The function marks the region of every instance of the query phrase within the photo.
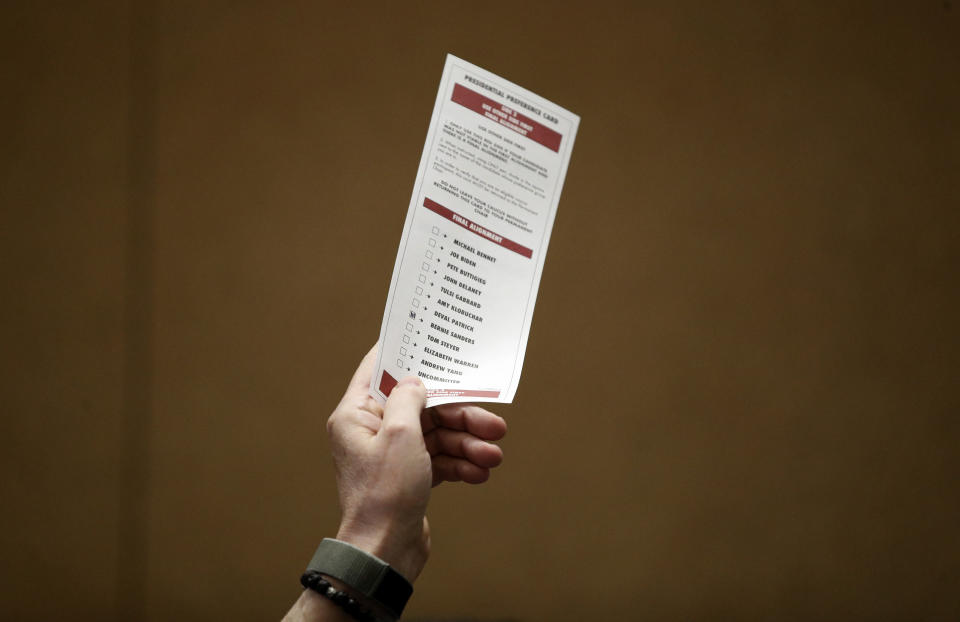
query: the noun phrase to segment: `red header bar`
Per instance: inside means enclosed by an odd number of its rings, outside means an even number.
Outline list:
[[[506,105],[501,104],[458,83],[454,87],[452,97],[453,101],[545,146],[558,153],[562,138],[561,134],[520,113]]]
[[[532,250],[495,233],[465,218],[443,206],[425,197],[424,200],[424,207],[453,222],[483,238],[528,258],[532,258]]]

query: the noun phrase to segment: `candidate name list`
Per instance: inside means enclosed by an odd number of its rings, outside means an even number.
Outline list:
[[[430,331],[426,336],[429,345],[425,345],[422,351],[424,355],[420,362],[424,368],[418,373],[421,377],[444,383],[459,384],[465,369],[479,369],[479,364],[464,358],[464,353],[477,342],[477,334],[484,321],[481,301],[487,281],[482,275],[484,265],[493,265],[498,261],[495,257],[454,236],[453,247],[450,251],[439,280],[438,294],[429,325]]]

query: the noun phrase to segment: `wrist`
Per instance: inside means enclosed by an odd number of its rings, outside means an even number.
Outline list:
[[[387,563],[412,584],[423,569],[429,556],[429,532],[425,518],[415,530],[412,526],[375,527],[344,519],[341,523],[336,539],[350,544],[377,557]]]
[[[413,591],[413,585],[385,560],[348,542],[337,539],[324,538],[316,550],[301,578],[301,584],[330,598],[346,609],[362,608],[364,600],[374,601],[394,618],[399,618]],[[341,582],[346,588],[341,595],[337,593],[336,582]],[[359,620],[373,619],[362,612],[356,612]]]
[[[301,585],[306,588],[301,597],[304,607],[326,612],[325,616],[306,617],[302,619],[341,620],[348,622],[393,622],[399,619],[398,615],[376,600],[355,590],[347,584],[331,576],[309,570],[301,576]]]

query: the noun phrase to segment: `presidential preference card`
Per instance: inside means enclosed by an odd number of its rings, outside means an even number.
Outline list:
[[[546,252],[580,117],[517,85],[448,54],[404,226],[381,327],[378,356],[369,393],[382,403],[403,376],[418,375],[427,389],[427,406],[451,402],[511,402],[517,389]]]

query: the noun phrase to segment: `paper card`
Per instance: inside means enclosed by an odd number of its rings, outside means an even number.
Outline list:
[[[383,402],[401,377],[417,374],[427,388],[428,406],[451,402],[512,402],[517,389],[546,252],[580,117],[521,87],[454,56],[447,56],[394,268],[381,329],[379,355],[370,385],[371,395]]]

